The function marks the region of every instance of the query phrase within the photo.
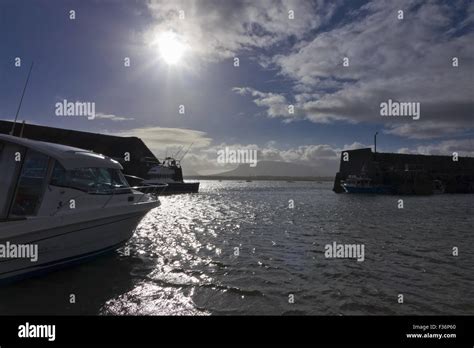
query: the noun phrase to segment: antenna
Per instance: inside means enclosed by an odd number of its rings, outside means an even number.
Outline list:
[[[12,128],[10,132],[10,136],[14,134],[15,127],[18,117],[19,113],[22,103],[23,99],[28,83],[33,66],[34,62],[32,62],[27,78],[22,94],[18,108],[16,114]]]
[[[194,143],[195,142],[191,143],[191,144],[187,150],[180,159],[179,161],[183,161],[182,160],[189,151]]]
[[[175,156],[174,154],[174,158],[178,158],[177,157],[182,150],[184,146],[185,145],[182,145],[176,154]]]
[[[378,132],[379,131],[375,132],[374,137],[374,152],[376,155],[377,151],[377,138]]]

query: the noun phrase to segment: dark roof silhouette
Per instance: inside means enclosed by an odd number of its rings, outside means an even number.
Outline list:
[[[136,137],[124,137],[94,133],[72,130],[44,126],[16,123],[14,135],[19,136],[23,128],[22,137],[30,139],[43,141],[71,146],[93,151],[97,153],[103,154],[119,161],[122,165],[126,174],[144,177],[149,169],[149,165],[143,160],[146,158],[153,161],[159,161],[141,139]],[[0,133],[9,134],[14,123],[0,120]],[[126,153],[130,153],[130,162],[124,160]]]

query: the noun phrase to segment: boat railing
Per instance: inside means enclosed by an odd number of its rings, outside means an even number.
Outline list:
[[[118,194],[128,193],[132,190],[138,191],[142,193],[139,199],[134,203],[139,203],[142,201],[143,197],[150,196],[155,198],[155,200],[158,200],[158,196],[161,195],[168,185],[166,184],[154,184],[152,185],[133,186],[129,187],[120,187],[111,189],[112,193],[109,198],[105,203],[102,208],[105,208],[115,195]]]

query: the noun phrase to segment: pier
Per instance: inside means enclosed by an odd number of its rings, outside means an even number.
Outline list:
[[[388,185],[394,188],[394,194],[401,194],[427,195],[439,192],[439,186],[442,186],[442,193],[474,193],[474,158],[465,157],[424,155],[412,154],[382,153],[374,153],[370,147],[365,149],[349,150],[341,152],[340,167],[335,177],[333,191],[337,193],[344,192],[340,182],[346,180],[349,175],[366,175],[376,184]]]

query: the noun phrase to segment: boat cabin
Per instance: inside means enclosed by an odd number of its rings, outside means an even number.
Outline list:
[[[20,219],[30,216],[36,216],[49,186],[55,186],[67,188],[90,194],[103,194],[110,195],[117,188],[128,188],[129,185],[121,171],[123,167],[116,161],[107,157],[87,150],[6,135],[0,135],[0,221]]]
[[[183,178],[182,169],[180,163],[180,161],[170,157],[167,157],[158,165],[152,167],[147,174],[147,178],[153,180],[160,182],[166,183],[175,182],[183,182]]]

